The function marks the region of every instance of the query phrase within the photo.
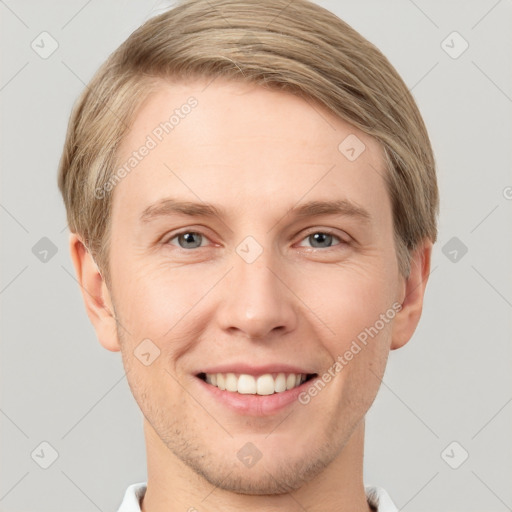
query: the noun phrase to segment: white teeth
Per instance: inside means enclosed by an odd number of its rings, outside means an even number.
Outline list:
[[[270,395],[276,393],[280,393],[295,388],[304,382],[306,378],[306,374],[287,374],[283,373],[273,374],[264,374],[256,377],[252,375],[228,373],[224,374],[220,373],[214,374],[206,374],[206,382],[223,390],[245,394]]]
[[[237,388],[238,393],[245,394],[254,394],[256,391],[256,381],[254,377],[249,375],[244,374],[239,376]]]
[[[225,387],[227,391],[236,392],[237,390],[238,379],[236,377],[234,373],[228,373],[227,375],[226,373],[225,383]]]
[[[296,378],[295,374],[290,374],[287,376],[286,383],[286,389],[288,390],[293,388],[294,387],[295,387],[296,382]]]
[[[256,394],[261,395],[272,395],[275,391],[275,384],[274,379],[271,374],[266,374],[258,377],[257,382]]]
[[[275,381],[275,392],[282,392],[286,390],[286,377],[284,373],[279,373],[276,378]]]

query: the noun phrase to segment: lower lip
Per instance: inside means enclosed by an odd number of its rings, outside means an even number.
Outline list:
[[[206,382],[198,377],[194,377],[209,396],[226,406],[239,413],[244,415],[259,416],[264,416],[276,413],[298,400],[298,395],[307,388],[314,382],[315,377],[292,389],[282,392],[269,395],[243,394],[222,390]]]

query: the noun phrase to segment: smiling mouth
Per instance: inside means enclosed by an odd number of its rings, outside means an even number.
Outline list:
[[[256,376],[247,374],[225,373],[199,373],[197,377],[209,384],[221,390],[241,394],[248,394],[265,396],[284,392],[295,388],[317,376],[317,374],[287,373],[269,373]]]

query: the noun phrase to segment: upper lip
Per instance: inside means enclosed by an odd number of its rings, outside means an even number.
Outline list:
[[[309,368],[279,363],[256,366],[244,363],[232,363],[230,364],[225,364],[203,368],[195,374],[199,374],[203,373],[208,374],[215,374],[220,373],[224,374],[229,373],[242,374],[246,374],[255,376],[259,375],[276,373],[295,374],[312,374],[316,373]]]

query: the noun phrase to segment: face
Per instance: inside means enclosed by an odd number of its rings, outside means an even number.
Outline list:
[[[111,299],[117,322],[117,336],[130,386],[154,437],[173,456],[214,485],[242,493],[271,494],[287,489],[297,489],[339,457],[354,431],[360,426],[376,394],[392,342],[397,307],[404,299],[404,279],[399,275],[393,236],[392,211],[384,180],[383,152],[376,141],[318,106],[288,94],[251,85],[216,80],[212,83],[165,84],[142,105],[122,146],[119,161],[126,164],[135,152],[145,153],[113,190],[110,249]],[[179,108],[168,134],[161,126]]]

